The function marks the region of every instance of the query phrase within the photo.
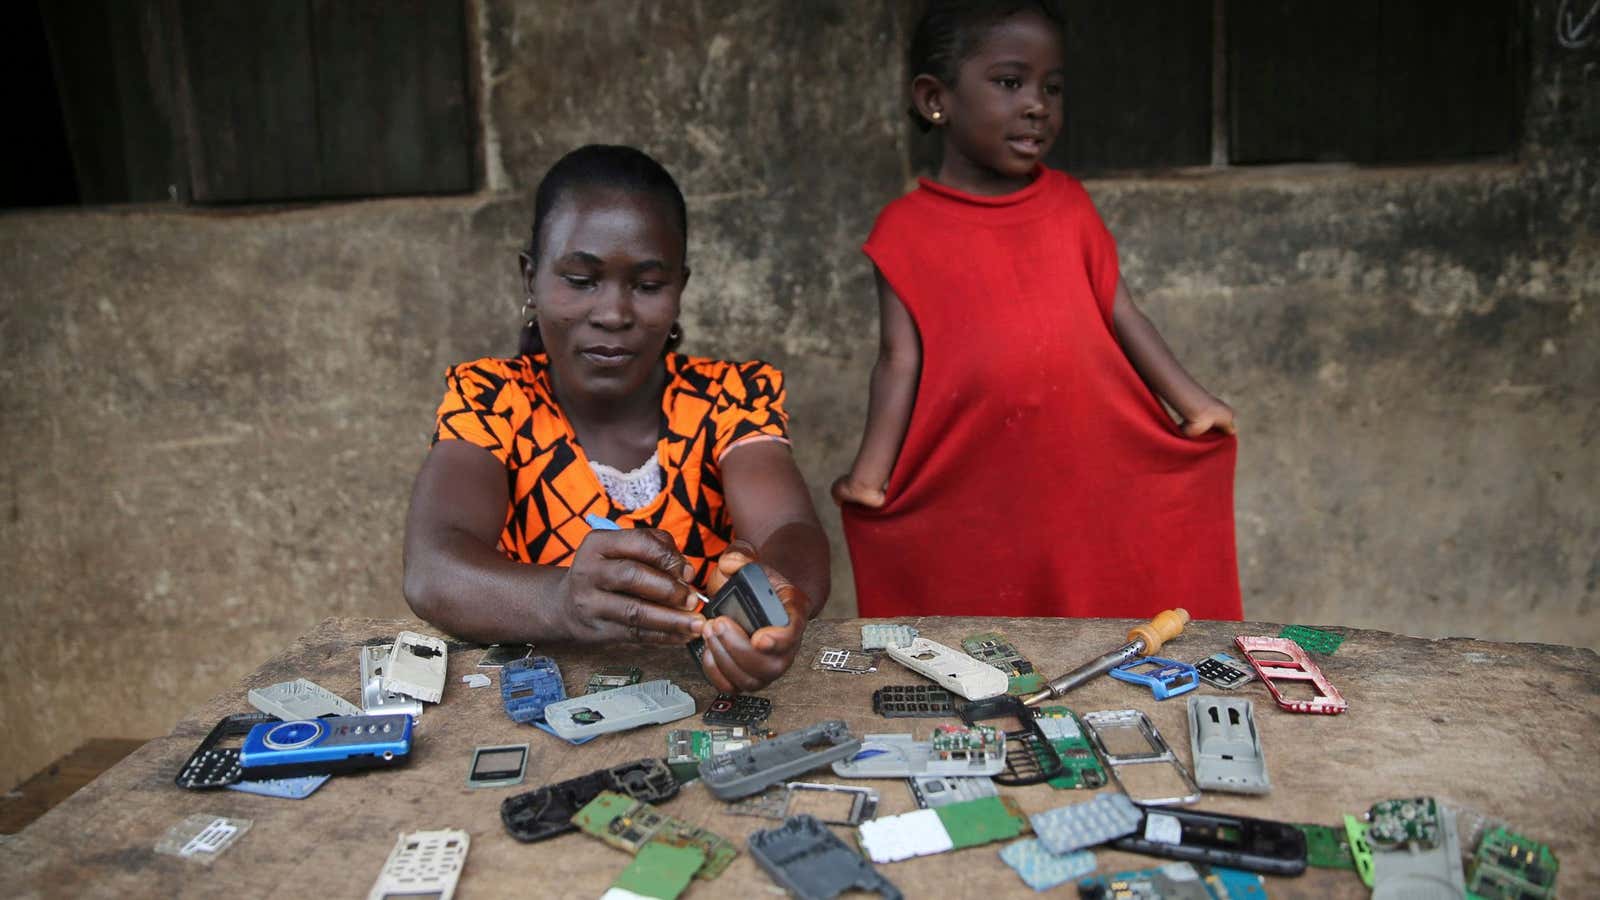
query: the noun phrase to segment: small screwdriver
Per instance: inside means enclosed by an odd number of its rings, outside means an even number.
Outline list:
[[[585,515],[585,521],[591,528],[597,530],[618,531],[623,530],[619,524],[612,520],[594,513]],[[673,578],[677,583],[683,586],[689,591],[690,595],[699,601],[695,611],[699,611],[712,601],[692,585],[680,578]]]
[[[1044,689],[1023,699],[1023,703],[1030,707],[1061,696],[1136,656],[1148,656],[1160,650],[1164,643],[1181,634],[1190,617],[1184,608],[1174,608],[1160,613],[1148,623],[1136,626],[1127,633],[1129,642],[1117,650],[1099,657],[1048,683]]]

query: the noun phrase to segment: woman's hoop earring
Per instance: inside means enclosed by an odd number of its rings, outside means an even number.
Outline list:
[[[522,316],[524,320],[525,327],[533,327],[536,323],[536,309],[533,300],[530,296],[525,302],[522,308]]]
[[[675,320],[669,331],[667,338],[669,342],[676,342],[681,340],[683,336],[683,332],[679,323]]]

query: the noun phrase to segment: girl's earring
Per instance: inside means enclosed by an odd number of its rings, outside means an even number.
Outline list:
[[[930,119],[934,122],[940,122],[943,118],[943,114],[940,110],[935,110],[930,113]]]

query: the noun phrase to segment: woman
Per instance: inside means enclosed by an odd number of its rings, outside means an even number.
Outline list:
[[[405,595],[417,615],[451,633],[484,641],[681,644],[702,636],[704,673],[720,691],[754,691],[773,681],[791,665],[807,621],[825,605],[829,587],[828,547],[805,485],[789,451],[781,372],[761,362],[733,363],[678,355],[680,297],[688,279],[686,204],[671,175],[644,153],[627,147],[587,146],[557,161],[539,185],[530,243],[521,257],[527,316],[519,357],[468,362],[448,370],[434,441],[413,488],[405,540]],[[758,559],[788,609],[791,625],[746,633],[728,618],[703,619],[687,583],[713,591],[738,567]],[[587,516],[610,518],[621,530],[594,530]]]

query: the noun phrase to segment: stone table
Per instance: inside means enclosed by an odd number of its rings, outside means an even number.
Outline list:
[[[14,837],[0,839],[0,871],[8,894],[26,896],[256,896],[272,888],[282,896],[365,896],[400,831],[463,827],[473,839],[459,896],[599,896],[631,858],[580,832],[525,846],[504,833],[497,807],[511,794],[644,756],[663,756],[669,728],[699,726],[698,718],[606,736],[579,748],[507,719],[497,687],[469,689],[459,677],[474,670],[481,650],[453,650],[443,703],[429,707],[419,722],[411,765],[399,770],[336,777],[310,798],[294,802],[229,791],[190,792],[173,786],[173,776],[211,726],[227,713],[249,711],[246,690],[302,676],[359,701],[357,647],[386,640],[416,622],[329,618],[245,679],[216,697]],[[1381,799],[1427,794],[1506,820],[1551,845],[1560,859],[1562,895],[1580,896],[1600,885],[1600,860],[1587,851],[1600,834],[1600,700],[1600,662],[1590,649],[1456,639],[1428,640],[1337,627],[1347,640],[1334,656],[1316,658],[1351,704],[1348,713],[1332,717],[1281,712],[1257,681],[1232,693],[1253,699],[1274,790],[1266,797],[1207,794],[1195,808],[1289,821],[1333,824]],[[775,706],[768,726],[780,732],[839,717],[859,733],[914,730],[923,737],[937,720],[884,720],[870,712],[874,688],[922,681],[885,657],[874,674],[858,676],[813,670],[811,664],[823,646],[859,648],[859,619],[813,622],[796,668],[765,692]],[[949,646],[978,631],[999,629],[1044,672],[1053,675],[1122,643],[1124,620],[902,619]],[[959,897],[1032,894],[988,846],[879,866],[909,896]],[[601,651],[552,646],[540,649],[559,660],[568,688],[580,692],[590,673],[607,664],[635,664],[651,677],[667,677],[691,691],[702,713],[713,694],[681,650],[626,648]],[[153,846],[170,825],[199,812],[253,820],[253,827],[209,867],[153,852]],[[1068,696],[1076,711],[1134,707],[1147,712],[1183,761],[1190,761],[1183,700],[1157,702],[1143,689],[1104,678]],[[523,787],[473,790],[463,781],[475,745],[531,743],[527,782]],[[665,805],[667,811],[742,844],[746,834],[778,823],[728,814],[702,786],[693,784]],[[1234,634],[1277,634],[1277,624],[1196,622],[1164,652],[1191,661],[1230,647]],[[1352,872],[1312,869],[1302,878],[1268,878],[1273,897],[1363,897],[1366,891]],[[718,881],[693,883],[686,896],[777,896],[780,892],[744,852]],[[1087,792],[1040,786],[1004,790],[1029,813],[1087,799]],[[868,782],[882,794],[881,816],[915,807],[902,780]],[[1099,851],[1100,873],[1157,865],[1158,859]],[[815,780],[837,780],[824,769]]]

